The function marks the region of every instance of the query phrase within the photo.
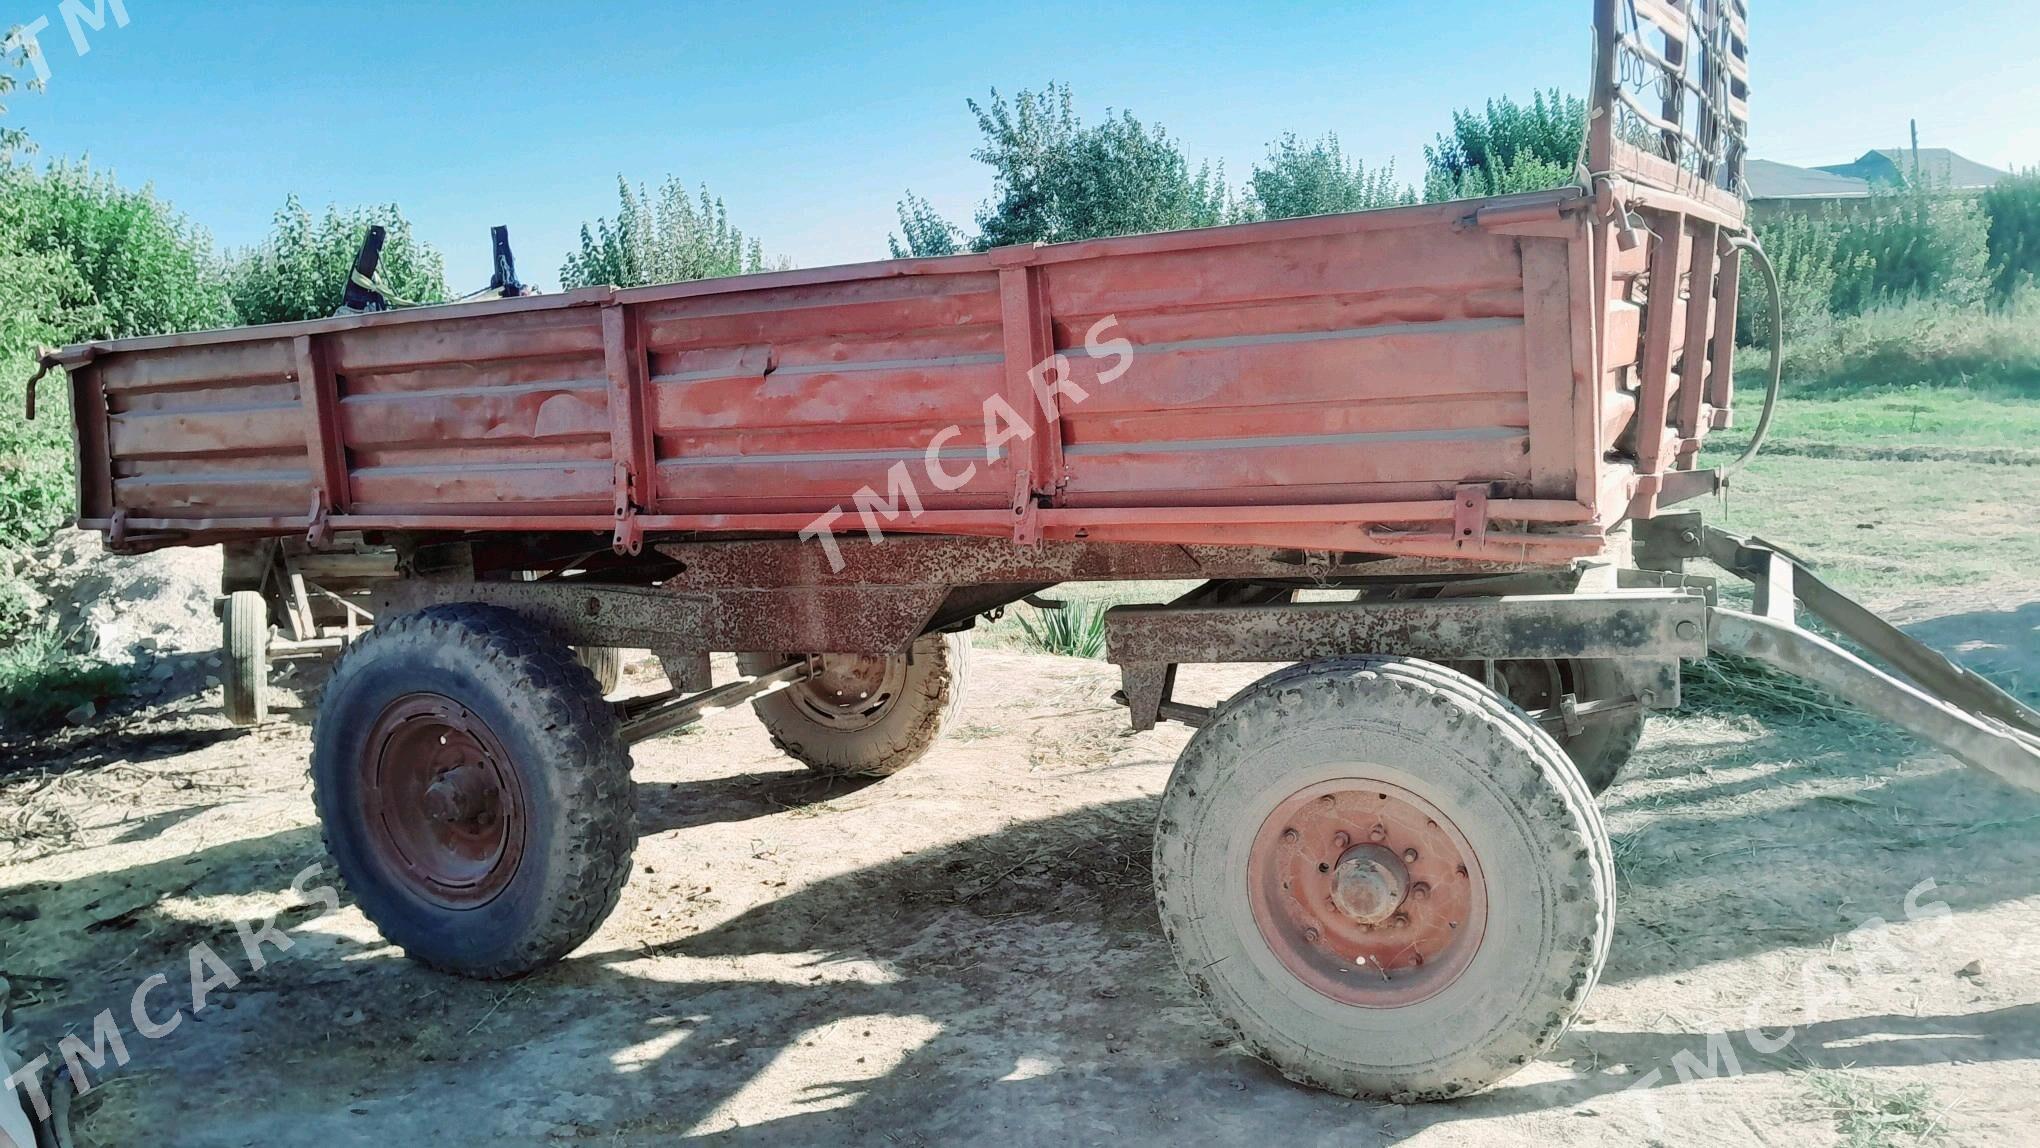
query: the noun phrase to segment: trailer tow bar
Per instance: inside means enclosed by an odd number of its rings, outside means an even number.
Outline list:
[[[1709,647],[1741,655],[1820,686],[1857,708],[1891,722],[1968,764],[2030,791],[2040,791],[2040,714],[1993,684],[1914,639],[1818,579],[1800,563],[1772,545],[1704,527],[1705,555],[1724,570],[1750,581],[1756,589],[1754,614],[1716,606],[1709,609]],[[1905,678],[1888,673],[1829,640],[1800,627],[1795,616],[1800,605],[1865,650],[1899,670]]]
[[[622,720],[620,731],[626,743],[633,744],[689,725],[705,717],[805,680],[817,673],[819,658],[809,657],[791,661],[769,672],[727,683],[693,695],[658,695],[632,703],[622,703],[618,708]]]

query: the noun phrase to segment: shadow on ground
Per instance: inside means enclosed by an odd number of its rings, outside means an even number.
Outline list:
[[[508,985],[459,981],[409,963],[387,945],[308,931],[299,950],[221,994],[234,1007],[205,1014],[138,1055],[128,1098],[109,1088],[108,1120],[148,1089],[147,1115],[178,1145],[534,1142],[590,1137],[607,1144],[653,1144],[693,1131],[776,1144],[937,1143],[989,1134],[1011,1143],[1232,1141],[1389,1142],[1459,1120],[1546,1114],[1627,1089],[1685,1089],[1671,1064],[1709,1054],[1703,1037],[1590,1025],[1574,1029],[1536,1071],[1466,1101],[1411,1108],[1362,1104],[1293,1086],[1238,1051],[1185,987],[1154,917],[1147,870],[1154,798],[1126,798],[1040,819],[823,879],[710,927],[616,948],[603,940],[560,966]],[[1895,918],[1923,880],[1958,914],[2040,894],[2040,800],[1926,757],[1895,734],[1855,728],[1756,734],[1734,745],[1647,754],[1605,803],[1622,844],[1620,919],[1606,983],[1687,972],[1788,947],[1829,947],[1872,914]],[[26,1016],[39,1039],[126,1002],[133,986],[157,968],[177,977],[186,947],[201,941],[238,953],[230,916],[168,915],[158,902],[174,894],[216,903],[287,888],[294,873],[322,859],[317,830],[301,827],[59,885],[17,886],[0,895],[10,945],[0,953],[46,1003]],[[1877,1012],[1812,1020],[1777,1054],[1737,1045],[1743,1072],[2040,1058],[2040,1006],[2024,1004],[1961,1014],[1917,1016]],[[866,788],[790,770],[639,787],[642,834],[678,834],[725,822],[759,822],[761,832],[804,833],[803,813]],[[2008,667],[2029,667],[2040,607],[1938,620],[1916,630],[1974,657],[2005,647]],[[104,966],[62,971],[34,966],[36,935],[84,921],[111,935]],[[741,1127],[749,1091],[769,1087],[805,1111]],[[107,754],[177,753],[177,743],[139,740]],[[1668,800],[1654,796],[1664,782],[1690,782]]]
[[[927,1144],[989,1132],[1020,1143],[1063,1142],[1066,1121],[1130,1142],[1268,1136],[1301,1122],[1343,1143],[1393,1140],[1453,1120],[1545,1112],[1632,1087],[1679,1087],[1668,1068],[1660,1081],[1592,1070],[1595,1065],[1669,1066],[1680,1053],[1707,1055],[1702,1037],[1578,1028],[1547,1059],[1575,1064],[1567,1079],[1511,1084],[1451,1105],[1379,1108],[1293,1087],[1236,1051],[1183,985],[1153,915],[1147,867],[1152,798],[1105,803],[825,879],[704,931],[638,947],[588,953],[511,986],[463,982],[410,964],[387,947],[322,937],[227,994],[237,1005],[148,1049],[146,1087],[178,1089],[179,1144],[324,1143],[451,1142],[480,1128],[512,1143],[591,1134],[608,1143],[656,1143],[693,1129],[796,1145],[876,1138]],[[1723,816],[1663,808],[1648,827],[1659,863],[1626,880],[1610,983],[1836,938],[1874,910],[1892,913],[1922,877],[1938,877],[1936,897],[1960,912],[2040,892],[2040,841],[2012,820],[2040,815],[2040,804],[1955,769],[1896,772],[1882,755],[1864,763],[1869,806],[1810,797]],[[158,892],[222,898],[277,890],[320,855],[316,831],[299,828],[80,882],[78,888],[9,890],[8,901],[52,901],[29,927],[79,919],[69,907],[124,895],[146,904],[113,920],[128,958],[62,984],[62,1016],[81,1019],[201,939],[233,952],[230,924],[168,917],[149,906]],[[1742,1071],[2040,1057],[2033,1006],[1956,1016],[1856,1016],[1808,1025],[1781,1057],[1740,1049]],[[797,770],[644,788],[645,833],[666,833],[795,810],[846,792]],[[303,1096],[324,1063],[348,1066],[328,1099],[222,1118],[196,1083],[214,1071]],[[810,1111],[755,1127],[724,1126],[748,1087],[788,1070],[813,1075],[797,1086]],[[1733,888],[1749,911],[1718,911],[1705,931],[1690,930],[1670,907]],[[842,1054],[873,1021],[922,1023],[925,1039],[872,1043],[868,1061]],[[1791,761],[1793,746],[1761,738],[1724,762]],[[705,975],[702,970],[776,954],[776,977]],[[1777,766],[1778,785],[1835,775],[1832,760]],[[1779,925],[1783,902],[1838,907]],[[684,984],[659,970],[674,958],[685,963]],[[379,1022],[348,1027],[354,1009]]]

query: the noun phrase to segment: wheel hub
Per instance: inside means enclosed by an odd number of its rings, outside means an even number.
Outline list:
[[[447,908],[470,909],[486,904],[502,892],[516,872],[525,846],[525,798],[521,781],[503,744],[479,717],[455,701],[437,694],[415,693],[394,699],[378,718],[364,746],[359,765],[360,814],[370,852],[398,886],[422,900]]]
[[[1429,998],[1449,985],[1469,965],[1485,934],[1486,882],[1469,841],[1440,809],[1414,791],[1386,782],[1353,777],[1308,786],[1277,804],[1252,840],[1248,864],[1248,895],[1255,925],[1276,959],[1305,985],[1334,1000],[1364,1007],[1401,1007]]]
[[[820,669],[814,675],[792,687],[792,696],[809,719],[838,731],[848,732],[868,728],[878,723],[890,709],[905,684],[906,664],[903,656],[830,654],[820,657]]]
[[[1407,870],[1393,852],[1383,846],[1368,844],[1350,848],[1332,869],[1330,896],[1333,906],[1358,923],[1376,926],[1389,920],[1402,904],[1410,884]]]
[[[490,812],[490,801],[496,794],[488,779],[486,766],[471,763],[457,766],[440,774],[424,793],[425,810],[433,820],[451,825],[473,825],[486,821]]]

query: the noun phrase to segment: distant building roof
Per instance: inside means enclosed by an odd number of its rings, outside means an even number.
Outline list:
[[[1831,169],[1804,168],[1766,160],[1751,159],[1746,163],[1745,182],[1749,198],[1754,201],[1775,200],[1865,198],[1871,193],[1870,182],[1852,175],[1837,174]]]
[[[2008,177],[2009,173],[1972,161],[1945,148],[1922,148],[1918,150],[1918,165],[1931,185],[1954,190],[1978,189],[1991,186]],[[1912,149],[1906,148],[1873,149],[1849,164],[1823,165],[1817,170],[1881,185],[1897,185],[1905,182],[1914,165]]]

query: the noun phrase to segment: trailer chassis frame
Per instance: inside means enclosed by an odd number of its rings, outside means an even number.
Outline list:
[[[1201,728],[1215,711],[1175,699],[1176,668],[1183,663],[1298,662],[1350,654],[1383,652],[1435,660],[1480,660],[1492,685],[1497,660],[1616,659],[1631,664],[1635,699],[1565,700],[1529,716],[1550,728],[1569,728],[1579,717],[1618,705],[1677,706],[1678,660],[1722,652],[1740,655],[1810,683],[2015,786],[2040,792],[2040,712],[1916,640],[1822,581],[1804,560],[1759,539],[1746,539],[1705,525],[1694,511],[1635,522],[1635,568],[1618,571],[1618,585],[1647,588],[1586,593],[1338,602],[1279,601],[1223,605],[1193,598],[1166,606],[1117,606],[1107,614],[1108,656],[1122,671],[1121,701],[1137,731],[1166,719]],[[1684,563],[1701,557],[1753,586],[1753,613],[1720,605],[1710,579],[1685,575]],[[1862,654],[1798,624],[1802,607]]]

